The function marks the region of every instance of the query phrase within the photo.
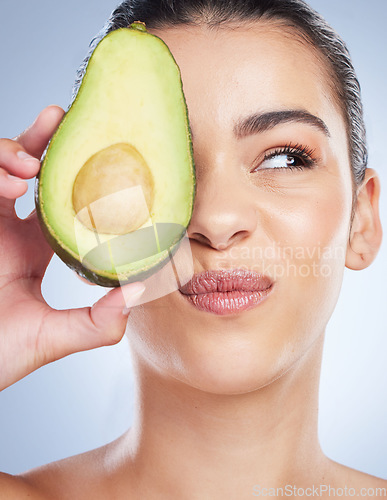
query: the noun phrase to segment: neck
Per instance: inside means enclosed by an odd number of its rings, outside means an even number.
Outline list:
[[[228,395],[210,394],[171,378],[163,378],[138,356],[133,356],[138,380],[134,424],[127,436],[133,470],[137,484],[154,485],[155,491],[172,493],[177,498],[252,498],[254,484],[269,488],[284,487],[288,484],[301,486],[323,477],[326,460],[318,443],[318,391],[323,339],[322,334],[305,355],[282,376],[264,387],[246,394]]]

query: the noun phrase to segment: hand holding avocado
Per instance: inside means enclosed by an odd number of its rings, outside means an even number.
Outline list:
[[[57,311],[48,306],[41,294],[41,283],[46,268],[52,256],[53,252],[42,233],[35,212],[26,219],[22,220],[17,217],[14,207],[16,199],[23,195],[27,189],[26,179],[32,178],[39,172],[40,164],[39,159],[63,116],[63,110],[56,106],[50,106],[41,112],[33,124],[14,140],[0,138],[0,250],[1,262],[0,285],[0,391],[43,365],[72,353],[118,342],[125,331],[127,306],[134,304],[142,289],[142,284],[136,283],[112,290],[92,307],[73,310]]]
[[[99,43],[90,60],[78,94],[67,113],[57,106],[47,107],[29,128],[14,140],[0,138],[0,251],[2,266],[0,277],[0,390],[41,366],[72,353],[118,342],[124,334],[127,312],[145,288],[138,280],[145,280],[163,268],[167,269],[172,258],[181,283],[193,265],[182,260],[181,270],[175,255],[182,242],[192,214],[195,191],[195,177],[190,128],[179,68],[164,41],[146,31],[144,23],[136,22],[129,27],[113,31]],[[61,311],[54,310],[43,300],[40,284],[54,251],[70,267],[89,280],[103,286],[116,287],[91,308]],[[26,179],[36,176],[36,211],[24,220],[18,218],[14,209],[14,201],[27,191]],[[176,289],[165,281],[164,289],[152,292],[147,301]],[[40,168],[40,157],[46,151]]]

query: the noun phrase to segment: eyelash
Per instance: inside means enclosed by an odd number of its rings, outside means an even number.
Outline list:
[[[303,165],[299,165],[295,166],[290,165],[286,167],[275,167],[271,169],[263,169],[266,170],[301,170],[314,168],[318,160],[315,156],[315,149],[310,148],[297,143],[293,145],[292,144],[288,144],[283,147],[274,149],[275,150],[265,154],[263,159],[260,164],[275,157],[288,155],[293,157],[302,161]],[[255,171],[259,169],[259,165],[252,170]]]

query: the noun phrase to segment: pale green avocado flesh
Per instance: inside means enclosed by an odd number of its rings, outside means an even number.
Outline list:
[[[179,69],[168,48],[162,40],[148,33],[142,24],[135,23],[132,27],[119,29],[108,34],[97,46],[90,59],[77,96],[56,131],[46,152],[36,186],[36,207],[43,230],[53,249],[65,263],[89,280],[103,286],[118,286],[123,283],[145,279],[166,263],[178,247],[191,218],[195,193],[195,174],[187,109]]]

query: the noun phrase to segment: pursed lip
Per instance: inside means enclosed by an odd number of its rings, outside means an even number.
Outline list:
[[[273,286],[273,281],[267,276],[262,275],[253,271],[238,269],[231,270],[208,270],[193,275],[192,279],[178,289],[185,295],[196,295],[220,292],[230,292],[234,291],[249,292],[262,292],[267,291]]]

